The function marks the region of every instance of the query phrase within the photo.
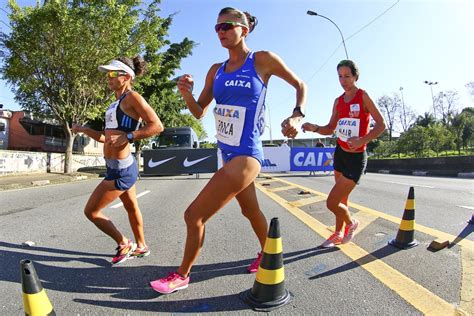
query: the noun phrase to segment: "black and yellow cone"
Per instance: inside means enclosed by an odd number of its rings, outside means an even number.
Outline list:
[[[52,315],[56,315],[52,305],[48,298],[46,293],[41,284],[37,275],[34,267],[32,261],[28,260],[20,260],[21,270],[21,279],[22,283],[23,299],[25,315],[37,316]]]
[[[282,248],[282,241],[280,235],[280,231],[278,218],[272,218],[264,248],[261,262],[256,275],[256,279],[252,288],[246,291],[240,293],[240,297],[256,311],[269,311],[282,306],[290,302],[293,296],[290,292],[285,289],[284,282],[284,272]]]
[[[396,238],[389,241],[389,244],[398,248],[402,249],[406,249],[414,247],[420,243],[414,239],[415,223],[415,207],[414,188],[410,186],[410,188],[402,220]]]

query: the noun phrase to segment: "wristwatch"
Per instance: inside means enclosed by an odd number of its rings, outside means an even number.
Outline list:
[[[127,133],[127,138],[129,143],[133,143],[134,139],[134,136],[132,132],[128,132],[130,133]]]
[[[300,106],[296,106],[293,110],[293,112],[296,112],[299,113],[304,119],[305,115],[302,110]]]

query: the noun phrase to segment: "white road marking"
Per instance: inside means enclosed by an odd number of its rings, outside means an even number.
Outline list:
[[[147,190],[137,195],[137,199],[151,192],[150,190]],[[124,205],[123,204],[123,203],[120,202],[120,203],[114,205],[109,208],[118,208]]]
[[[457,206],[463,208],[469,209],[470,210],[474,210],[474,207],[470,206],[456,205]]]
[[[389,181],[382,181],[386,183],[397,184],[410,186],[417,187],[431,188],[431,189],[435,188],[434,186],[418,185],[406,183],[395,182]]]

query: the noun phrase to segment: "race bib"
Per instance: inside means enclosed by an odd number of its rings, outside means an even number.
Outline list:
[[[360,123],[360,119],[352,118],[342,118],[344,119],[339,119],[337,126],[336,131],[338,138],[342,141],[347,142],[348,139],[352,137],[358,137],[359,135]]]
[[[241,106],[225,105],[217,104],[214,110],[215,121],[217,134],[216,133],[216,138],[221,142],[228,145],[233,146],[239,146],[243,132],[243,128],[245,120],[245,116],[246,108]]]
[[[119,102],[120,101],[116,101],[112,103],[107,110],[105,116],[105,128],[108,129],[113,129],[118,128],[118,123],[116,117],[116,107],[118,106]]]

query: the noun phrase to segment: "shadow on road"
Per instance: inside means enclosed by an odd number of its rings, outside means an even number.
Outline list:
[[[333,269],[313,276],[309,278],[310,280],[317,279],[333,275],[339,273],[347,271],[369,263],[379,259],[381,259],[389,256],[402,250],[389,245],[385,246],[357,260],[348,263],[339,267]]]
[[[197,299],[159,300],[160,295],[149,287],[148,282],[177,269],[173,266],[131,266],[123,265],[111,267],[109,260],[103,259],[109,255],[42,247],[27,247],[0,241],[0,281],[15,283],[21,284],[20,261],[26,259],[33,261],[37,274],[45,289],[61,292],[88,294],[102,294],[109,295],[112,300],[102,300],[79,298],[74,298],[74,302],[124,310],[183,313],[218,312],[248,310],[248,305],[242,302],[237,294],[207,297]],[[193,267],[191,287],[194,284],[215,278],[231,275],[247,274],[246,268],[254,259],[231,261],[214,264],[201,264]],[[339,250],[311,248],[283,254],[285,265],[321,254]],[[91,267],[66,267],[48,265],[49,262],[70,263],[75,261],[89,264]],[[242,289],[242,291],[250,289],[253,284],[249,284],[249,288]],[[172,293],[167,298],[173,297]]]

